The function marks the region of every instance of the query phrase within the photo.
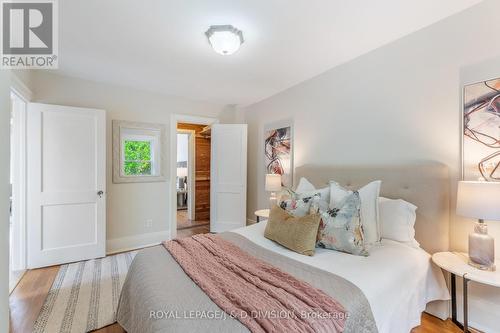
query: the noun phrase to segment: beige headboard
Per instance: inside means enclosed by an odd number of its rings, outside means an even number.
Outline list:
[[[335,180],[342,185],[350,188],[356,189],[374,180],[382,180],[381,196],[394,199],[400,198],[417,205],[416,239],[427,252],[431,253],[448,250],[449,242],[449,189],[450,185],[448,167],[442,164],[430,162],[409,165],[389,166],[362,166],[346,167],[304,165],[295,169],[295,185],[301,177],[305,177],[317,187],[325,186],[331,180]]]

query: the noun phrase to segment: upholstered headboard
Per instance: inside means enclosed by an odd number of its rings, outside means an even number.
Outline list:
[[[416,239],[427,252],[431,253],[448,250],[449,242],[449,189],[450,185],[448,167],[442,164],[430,162],[409,165],[389,166],[359,166],[347,167],[304,165],[295,169],[295,185],[301,177],[305,177],[317,187],[325,186],[330,180],[334,180],[346,187],[356,189],[374,180],[382,180],[381,196],[393,199],[401,198],[418,206],[417,212],[416,231]]]

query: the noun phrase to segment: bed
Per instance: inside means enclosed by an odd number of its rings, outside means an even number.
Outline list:
[[[346,332],[408,332],[420,323],[421,312],[425,310],[443,318],[447,316],[447,302],[449,295],[442,272],[431,263],[430,254],[448,248],[448,226],[449,180],[447,167],[432,162],[398,166],[351,167],[303,166],[296,169],[296,177],[306,177],[319,187],[333,179],[346,186],[358,187],[378,178],[383,181],[381,195],[390,198],[400,198],[418,205],[416,228],[416,237],[422,248],[415,248],[395,241],[385,240],[371,248],[369,257],[361,257],[319,248],[313,257],[304,256],[291,251],[263,237],[266,221],[219,235],[256,257],[260,258],[322,290],[344,304],[351,314],[346,324]],[[137,255],[131,267],[123,288],[116,320],[129,332],[193,332],[206,331],[229,332],[248,332],[247,328],[234,318],[224,318],[219,307],[189,278],[163,246],[158,246],[144,250]]]

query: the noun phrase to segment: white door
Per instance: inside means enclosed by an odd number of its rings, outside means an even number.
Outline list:
[[[104,110],[89,109],[52,105],[30,103],[28,107],[28,124],[27,129],[28,155],[27,166],[28,180],[28,268],[34,268],[105,256],[105,202],[106,116]]]
[[[247,125],[239,124],[214,124],[211,130],[211,167],[210,232],[221,232],[245,226],[246,224],[246,193],[247,171]]]

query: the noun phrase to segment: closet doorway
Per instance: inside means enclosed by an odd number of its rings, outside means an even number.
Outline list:
[[[210,127],[203,125],[179,122],[177,125],[177,165],[176,190],[177,198],[176,202],[177,206],[177,232],[180,237],[209,232],[210,218],[210,168],[211,148]]]

